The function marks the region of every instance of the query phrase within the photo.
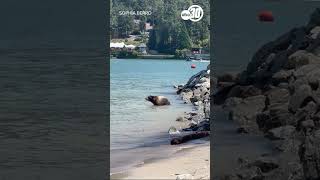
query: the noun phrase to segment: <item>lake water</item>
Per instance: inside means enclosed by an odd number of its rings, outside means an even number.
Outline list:
[[[179,124],[174,120],[179,116],[188,111],[192,110],[192,106],[184,104],[176,93],[172,85],[185,84],[191,76],[200,71],[207,68],[208,62],[189,62],[182,60],[148,60],[132,59],[128,60],[124,59],[111,59],[111,66],[110,83],[111,95],[110,103],[111,113],[110,130],[111,136],[110,140],[111,156],[111,173],[119,171],[129,167],[143,162],[147,159],[157,158],[167,155],[175,149],[169,146],[168,136],[167,132],[170,126],[175,126],[179,128]],[[159,95],[166,96],[170,101],[172,105],[158,107],[154,106],[149,102],[144,99],[149,95]],[[197,68],[191,70],[191,64],[196,64]]]
[[[0,127],[0,179],[44,179],[48,180],[55,179],[104,179],[106,175],[106,160],[107,156],[106,149],[106,120],[108,110],[106,106],[107,102],[106,73],[107,71],[104,49],[82,47],[64,48],[60,46],[44,43],[41,47],[37,46],[1,48],[0,53]]]

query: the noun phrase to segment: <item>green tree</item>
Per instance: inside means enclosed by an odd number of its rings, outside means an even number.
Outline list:
[[[210,16],[209,0],[112,0],[111,25],[112,32],[111,33],[112,38],[125,38],[130,34],[137,31],[144,31],[144,23],[149,22],[153,25],[154,29],[150,31],[149,38],[146,38],[148,48],[164,53],[175,53],[177,49],[189,48],[193,46],[205,47],[209,46],[210,33],[208,28],[210,20]],[[204,15],[201,21],[196,22],[186,21],[182,20],[180,16],[181,11],[186,9],[193,4],[200,5],[204,11]],[[140,11],[151,11],[152,15],[122,16],[119,15],[119,11],[131,11],[129,10]],[[140,20],[140,24],[136,25],[133,21],[135,19]]]
[[[188,49],[192,47],[192,41],[190,37],[184,24],[180,26],[180,30],[177,36],[177,42],[179,42],[177,48],[178,49]]]

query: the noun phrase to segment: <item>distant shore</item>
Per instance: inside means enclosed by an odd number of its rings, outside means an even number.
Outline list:
[[[174,55],[165,54],[161,55],[153,55],[149,54],[147,55],[139,55],[135,57],[129,57],[131,56],[120,58],[115,57],[113,58],[122,59],[179,59],[184,60],[184,58],[178,58]]]

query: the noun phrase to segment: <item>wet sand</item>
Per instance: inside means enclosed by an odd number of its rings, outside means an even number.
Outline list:
[[[176,179],[178,175],[189,174],[195,179],[209,179],[210,171],[210,143],[207,137],[207,142],[197,145],[192,144],[181,146],[181,150],[174,154],[168,158],[162,159],[151,159],[146,161],[141,165],[126,172],[111,175],[111,179]]]
[[[261,135],[244,134],[240,134],[236,132],[237,127],[235,123],[227,118],[227,114],[219,107],[215,107],[213,112],[215,116],[213,133],[214,137],[214,141],[212,142],[213,150],[213,164],[212,162],[213,173],[212,177],[219,177],[226,174],[229,174],[239,167],[238,162],[239,157],[250,159],[254,159],[262,154],[267,154],[272,153],[272,146],[270,141],[266,139]]]

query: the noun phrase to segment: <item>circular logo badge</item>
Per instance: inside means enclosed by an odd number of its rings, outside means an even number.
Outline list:
[[[189,7],[188,10],[190,13],[189,20],[193,21],[194,22],[200,21],[202,18],[204,13],[202,8],[198,5],[193,5]]]
[[[181,13],[181,18],[184,20],[189,20],[191,16],[191,12],[190,14],[189,10],[183,10]]]

